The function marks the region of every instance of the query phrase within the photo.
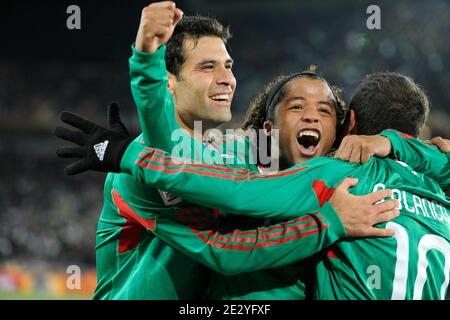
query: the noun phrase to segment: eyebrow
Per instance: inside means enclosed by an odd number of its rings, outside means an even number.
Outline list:
[[[295,97],[290,97],[286,99],[287,104],[288,103],[292,101],[299,100],[306,101],[306,98],[305,98],[301,96],[297,96]]]
[[[322,100],[318,102],[320,103],[318,104],[323,104],[327,105],[331,107],[334,107],[334,102],[331,100]]]
[[[212,64],[217,64],[218,62],[217,60],[209,59],[210,60],[206,59],[205,60],[201,60],[201,61],[197,63],[197,66],[201,66],[202,65],[211,63]],[[225,61],[225,64],[231,63],[232,64],[234,63],[233,59],[230,58]]]
[[[296,100],[306,101],[306,98],[305,98],[301,96],[294,96],[296,97],[291,97],[286,99],[286,103],[289,103]],[[321,100],[317,103],[324,105],[327,105],[331,107],[334,107],[334,102],[331,100]]]

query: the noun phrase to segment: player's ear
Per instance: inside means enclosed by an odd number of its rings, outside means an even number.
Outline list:
[[[349,117],[348,130],[347,134],[357,134],[357,130],[356,117],[355,111],[352,109],[350,109],[349,112]]]
[[[169,72],[168,73],[168,88],[172,95],[174,95],[174,88],[176,81],[176,76],[173,74]]]
[[[271,136],[273,127],[273,124],[268,120],[266,120],[263,124],[264,134],[267,136]]]

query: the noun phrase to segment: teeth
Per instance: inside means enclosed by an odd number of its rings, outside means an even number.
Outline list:
[[[220,95],[215,95],[211,97],[211,99],[216,100],[228,100],[229,96],[229,94],[218,94]]]
[[[299,137],[306,136],[312,136],[318,139],[319,138],[319,134],[315,131],[309,130],[305,130],[300,132]]]

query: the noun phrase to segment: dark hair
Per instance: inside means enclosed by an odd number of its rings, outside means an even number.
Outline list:
[[[413,136],[418,136],[428,116],[429,110],[429,101],[423,89],[409,78],[401,74],[390,72],[381,72],[368,75],[364,78],[356,90],[351,100],[350,106],[355,112],[357,122],[356,123],[358,134],[372,135],[377,134],[388,128],[395,129]]]
[[[183,45],[186,39],[192,39],[196,47],[199,38],[206,36],[214,36],[220,38],[226,44],[231,37],[229,30],[229,27],[225,27],[214,18],[196,15],[197,16],[184,16],[178,23],[175,28],[172,36],[166,45],[166,53],[165,57],[166,67],[168,71],[178,77],[180,72],[181,66],[185,61],[184,50]]]
[[[311,64],[308,69],[299,74],[283,75],[278,76],[268,83],[252,102],[251,102],[247,117],[241,128],[245,130],[250,129],[263,129],[263,123],[267,120],[274,122],[276,118],[276,106],[286,95],[286,88],[285,84],[295,79],[302,78],[306,78],[323,81],[329,86],[336,100],[335,103],[336,111],[338,119],[338,127],[340,128],[344,121],[346,113],[346,104],[342,97],[342,90],[335,86],[331,85],[322,77],[315,73],[317,68]],[[273,96],[273,89],[280,85],[281,83],[282,85]],[[274,107],[267,107],[269,96],[271,99],[270,105]]]

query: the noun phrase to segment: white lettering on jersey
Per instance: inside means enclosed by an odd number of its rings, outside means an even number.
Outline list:
[[[410,193],[405,192],[398,189],[392,189],[393,193],[392,199],[398,199],[400,203],[399,209],[404,208],[409,212],[424,216],[426,218],[436,220],[441,222],[445,222],[450,223],[450,218],[445,207],[441,204],[433,200],[429,200]],[[373,189],[374,192],[386,188],[384,184],[380,183],[376,183]],[[426,210],[428,206],[429,210]]]

